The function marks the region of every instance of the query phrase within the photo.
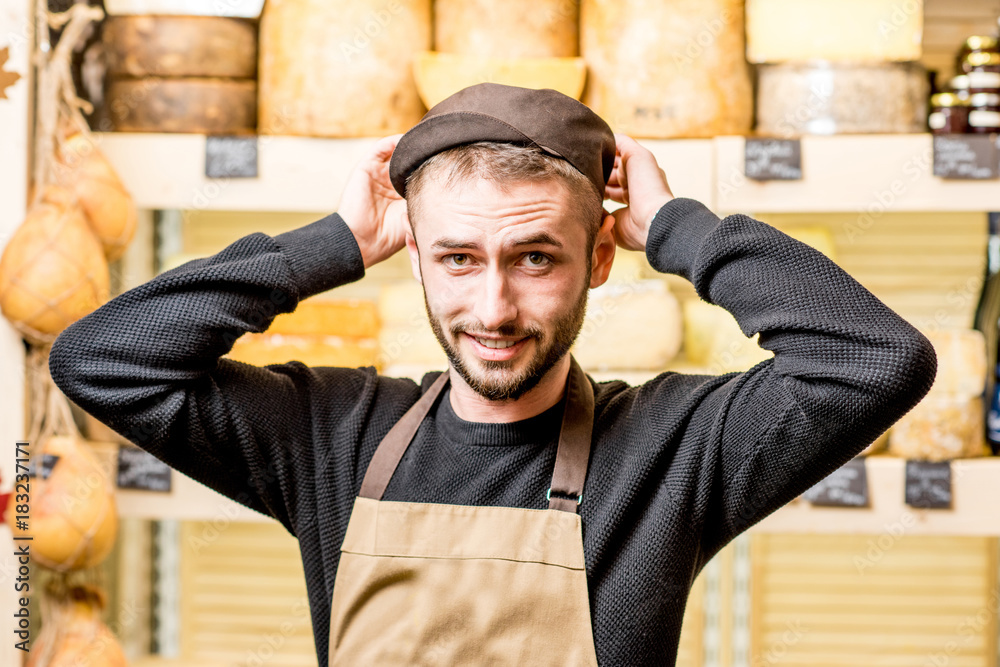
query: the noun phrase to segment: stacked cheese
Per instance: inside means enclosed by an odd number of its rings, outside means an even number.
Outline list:
[[[578,99],[583,91],[586,69],[583,59],[578,57],[578,4],[573,0],[508,0],[501,3],[494,0],[436,0],[434,4],[434,51],[419,53],[413,68],[416,84],[424,103],[430,107],[463,88],[483,81],[532,88],[551,88]]]
[[[301,302],[294,312],[277,315],[265,333],[247,333],[237,340],[227,358],[260,366],[283,363],[295,360],[310,366],[329,366],[354,368],[372,365],[378,368],[377,343],[379,325],[375,303],[359,300],[332,300],[312,299]]]
[[[752,119],[753,97],[750,73],[744,55],[744,0],[581,0],[580,49],[588,68],[588,78],[583,101],[619,131],[639,138],[708,137],[749,132]]]
[[[135,15],[108,16],[103,26],[102,37],[107,66],[106,107],[113,129],[126,132],[171,132],[217,134],[253,134],[257,125],[257,21],[251,18],[196,15]],[[125,11],[131,3],[119,2],[120,8]]]
[[[915,62],[920,58],[923,27],[923,0],[747,0],[747,60],[758,65],[757,127],[761,134],[784,136],[815,134],[924,132],[929,88],[925,69]]]
[[[892,427],[889,434],[889,450],[891,454],[907,458],[936,461],[988,455],[984,434],[985,427],[983,399],[986,371],[985,339],[981,332],[976,330],[947,329],[924,332],[933,344],[938,358],[938,369],[934,384],[924,399]]]

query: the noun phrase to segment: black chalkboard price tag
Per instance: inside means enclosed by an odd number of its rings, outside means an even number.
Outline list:
[[[41,464],[39,467],[37,457],[32,457],[29,463],[27,475],[30,477],[41,477],[41,479],[47,479],[50,475],[60,456],[52,454],[43,454],[41,458]]]
[[[869,491],[864,457],[856,457],[814,485],[802,495],[811,504],[817,506],[844,507],[869,507]]]
[[[803,178],[801,162],[801,141],[797,139],[785,139],[749,137],[745,141],[745,175],[750,179],[759,181],[780,180],[799,180]]]
[[[257,136],[206,136],[205,176],[209,178],[256,178],[258,174],[258,145]]]
[[[910,506],[918,508],[943,509],[950,509],[952,504],[952,481],[950,461],[935,462],[907,460],[905,467],[905,503]]]
[[[142,449],[129,446],[121,446],[118,451],[117,484],[118,488],[133,489],[160,492],[171,492],[171,470],[169,466]]]
[[[997,147],[997,135],[973,134],[943,134],[933,136],[933,174],[938,177],[949,179],[982,180],[998,178],[1000,167],[1000,152]]]

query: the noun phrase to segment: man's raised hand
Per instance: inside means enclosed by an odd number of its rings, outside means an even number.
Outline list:
[[[664,172],[658,165],[652,153],[626,134],[615,133],[616,151],[615,164],[606,187],[606,198],[627,205],[611,213],[616,221],[613,230],[617,245],[627,250],[644,251],[650,225],[657,211],[666,203],[674,198]]]
[[[352,171],[342,194],[338,212],[354,235],[360,248],[366,269],[390,257],[403,248],[409,228],[406,216],[406,203],[393,188],[389,178],[389,164],[390,158],[402,134],[395,134],[378,140]]]

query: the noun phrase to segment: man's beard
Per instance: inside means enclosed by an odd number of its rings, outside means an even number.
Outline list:
[[[464,362],[458,348],[445,337],[441,323],[432,313],[425,293],[425,306],[432,330],[454,368],[471,388],[486,399],[493,401],[516,400],[536,386],[549,370],[555,366],[570,349],[582,327],[586,310],[589,284],[585,280],[581,291],[573,302],[570,311],[555,322],[554,331],[546,348],[539,346],[540,336],[545,332],[533,327],[523,330],[504,325],[495,333],[509,337],[531,337],[535,339],[535,353],[523,370],[515,374],[509,371],[519,360],[504,361],[476,359],[477,366],[481,367],[486,376],[475,375]],[[454,325],[450,333],[457,339],[467,328],[462,325]]]

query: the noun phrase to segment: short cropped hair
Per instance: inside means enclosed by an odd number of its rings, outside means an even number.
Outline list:
[[[575,215],[584,225],[587,235],[587,252],[588,264],[604,214],[603,205],[604,193],[598,193],[590,180],[567,161],[543,152],[537,145],[519,145],[503,142],[482,141],[458,146],[433,155],[410,174],[406,181],[407,207],[412,232],[415,228],[415,219],[423,213],[420,207],[420,195],[430,175],[443,172],[446,183],[473,178],[490,179],[502,192],[509,192],[509,185],[520,182],[546,180],[561,182],[567,186]]]

